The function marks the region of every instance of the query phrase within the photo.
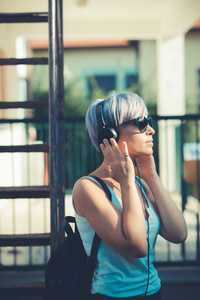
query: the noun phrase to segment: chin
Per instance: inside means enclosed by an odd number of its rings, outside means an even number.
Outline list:
[[[149,151],[144,154],[144,155],[149,156],[153,155],[153,151]]]
[[[149,149],[148,153],[151,155],[153,154],[153,148]]]

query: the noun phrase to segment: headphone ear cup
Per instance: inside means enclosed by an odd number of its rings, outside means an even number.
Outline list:
[[[117,142],[119,138],[118,134],[114,128],[110,127],[106,127],[106,128],[101,129],[98,135],[99,144],[103,143],[103,140],[106,139],[107,139],[109,142],[111,138],[114,138]]]

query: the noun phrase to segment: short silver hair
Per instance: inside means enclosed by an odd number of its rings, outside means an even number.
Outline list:
[[[103,108],[103,112],[102,110],[104,120],[106,125],[107,126],[115,128],[119,127],[122,123],[135,118],[139,116],[144,116],[148,115],[148,110],[142,98],[137,95],[138,94],[132,93],[126,93],[128,92],[119,93],[113,92],[110,97],[104,100],[102,99],[98,99],[90,105],[87,111],[85,121],[86,119],[86,126],[90,137],[92,142],[95,147],[99,152],[101,151],[99,146],[98,137],[98,127],[96,115],[96,108],[98,103],[104,101]]]

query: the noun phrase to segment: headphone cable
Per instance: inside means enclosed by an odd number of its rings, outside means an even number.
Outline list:
[[[149,257],[150,253],[149,252],[150,248],[149,237],[149,215],[146,208],[145,203],[144,194],[142,190],[142,186],[139,172],[139,169],[135,159],[134,163],[137,169],[139,181],[140,188],[143,201],[143,204],[146,216],[147,222],[147,261],[148,269],[147,284],[145,294],[144,296],[148,295],[147,294],[149,283],[150,272],[149,265]]]

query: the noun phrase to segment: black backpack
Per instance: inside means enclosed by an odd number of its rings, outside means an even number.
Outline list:
[[[89,257],[85,252],[79,232],[76,225],[75,218],[70,216],[66,216],[63,222],[63,227],[67,235],[67,236],[60,240],[52,254],[47,264],[45,271],[45,283],[46,287],[45,291],[44,300],[85,300],[90,298],[90,294],[92,279],[97,261],[97,254],[101,240],[99,236],[95,233],[91,250]],[[102,180],[94,176],[90,176],[98,180],[111,202],[111,194],[106,184]],[[74,223],[75,227],[75,231],[72,230],[70,223]]]

